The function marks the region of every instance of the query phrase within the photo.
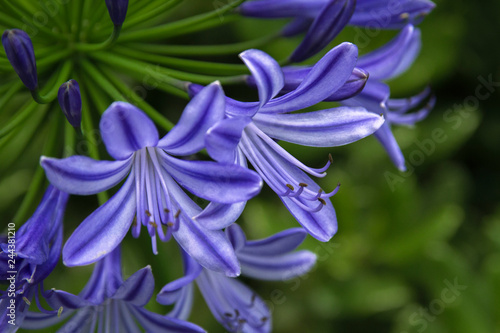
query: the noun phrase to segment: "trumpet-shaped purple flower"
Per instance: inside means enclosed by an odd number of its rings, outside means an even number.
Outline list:
[[[112,187],[126,179],[120,190],[109,200],[84,220],[67,241],[63,250],[63,261],[69,266],[90,264],[105,256],[118,246],[132,225],[132,235],[137,238],[143,225],[152,238],[153,250],[156,254],[156,237],[165,242],[173,236],[182,247],[203,266],[232,276],[239,275],[239,266],[232,248],[220,230],[209,230],[192,218],[202,211],[184,192],[179,185],[201,198],[225,204],[233,204],[248,200],[259,192],[262,182],[256,173],[238,165],[224,165],[209,161],[194,161],[175,158],[169,154],[185,156],[198,152],[204,145],[204,136],[208,128],[224,116],[224,94],[219,84],[214,83],[201,91],[187,106],[178,124],[162,139],[158,139],[158,133],[153,123],[142,111],[127,103],[115,102],[104,113],[100,122],[101,135],[108,152],[117,161],[98,161],[82,156],[74,156],[64,159],[42,158],[41,163],[51,183],[66,192],[83,195],[98,193]]]
[[[240,102],[227,98],[226,118],[208,130],[206,141],[207,150],[214,159],[225,162],[232,162],[247,158],[268,185],[278,194],[285,205],[303,227],[314,237],[322,241],[328,241],[335,233],[337,229],[335,211],[329,199],[338,189],[326,194],[306,173],[316,177],[323,177],[330,163],[329,161],[324,168],[316,169],[306,166],[277,144],[276,139],[311,147],[330,147],[348,144],[371,134],[381,126],[384,121],[382,117],[366,111],[362,108],[343,107],[304,113],[289,113],[314,105],[342,89],[356,91],[360,88],[348,81],[352,76],[357,57],[357,49],[353,44],[345,43],[330,51],[307,73],[299,85],[290,92],[280,97],[275,96],[284,88],[284,78],[280,67],[273,58],[261,51],[255,50],[246,51],[240,55],[250,70],[259,92],[259,102]],[[199,86],[191,85],[190,90],[195,94]]]
[[[62,244],[62,220],[68,196],[67,194],[49,186],[38,208],[29,220],[15,232],[10,232],[4,239],[0,240],[0,281],[7,284],[7,289],[0,291],[0,332],[14,332],[21,326],[33,298],[41,287],[44,279],[51,273],[59,260]]]
[[[408,113],[430,96],[430,89],[426,89],[418,95],[403,99],[390,99],[390,88],[382,81],[391,79],[403,73],[415,60],[420,50],[421,44],[420,31],[409,24],[391,41],[384,46],[361,57],[356,65],[368,72],[370,76],[363,91],[354,97],[341,102],[345,105],[352,106],[363,106],[368,110],[378,114],[383,114],[386,120],[383,126],[374,134],[384,147],[395,166],[402,171],[406,170],[404,156],[391,131],[391,125],[412,125],[425,118],[434,106],[435,98],[431,97],[426,105],[416,112]]]
[[[389,86],[381,81],[396,77],[405,71],[413,63],[419,52],[421,46],[420,31],[411,25],[407,25],[395,38],[384,46],[359,58],[348,84],[346,84],[344,89],[340,89],[328,97],[323,101],[340,101],[344,105],[353,107],[360,106],[376,114],[383,114],[386,121],[374,134],[387,151],[394,164],[401,170],[405,170],[405,162],[404,157],[391,131],[391,124],[404,125],[412,125],[426,117],[436,101],[432,97],[425,107],[413,113],[407,113],[416,107],[430,95],[430,89],[426,89],[418,95],[404,99],[391,99]],[[285,84],[282,93],[296,89],[313,68],[309,67],[299,67],[292,66],[283,68]],[[350,96],[342,91],[353,91],[355,87],[359,90]]]
[[[150,267],[148,266],[138,271],[124,281],[121,272],[120,250],[119,246],[96,264],[92,275],[86,286],[78,296],[62,291],[53,289],[44,292],[45,300],[56,311],[28,312],[22,328],[31,329],[42,329],[66,322],[57,332],[93,332],[97,331],[132,332],[140,332],[137,322],[146,332],[198,333],[205,332],[202,328],[185,321],[151,312],[144,308],[154,293],[154,278]]]
[[[222,274],[204,269],[185,253],[183,253],[185,276],[166,285],[157,296],[157,302],[164,304],[176,304],[170,315],[187,320],[190,313],[193,295],[193,280],[197,284],[214,317],[230,332],[259,333],[271,332],[271,314],[269,309],[261,298],[245,285],[235,279],[226,277]],[[307,235],[305,231],[299,228],[286,230],[266,239],[254,241],[247,241],[245,235],[239,226],[234,224],[226,229],[226,234],[233,245],[242,267],[242,274],[255,279],[281,281],[293,278],[306,273],[312,268],[316,260],[316,255],[306,250],[292,252],[299,246]]]
[[[295,19],[281,32],[285,36],[291,36],[306,31],[306,35],[301,43],[290,57],[291,62],[300,62],[316,54],[329,44],[347,24],[380,29],[399,29],[409,23],[418,24],[435,7],[434,3],[428,0],[356,0],[257,0],[244,2],[240,7],[240,11],[243,15],[264,18],[278,18],[291,17]]]

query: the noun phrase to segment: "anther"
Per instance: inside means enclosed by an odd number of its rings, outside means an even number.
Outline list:
[[[408,19],[410,15],[408,14],[410,13],[405,12],[407,13],[403,13],[400,15],[400,19],[404,19],[402,20]]]
[[[174,216],[176,218],[178,218],[180,216],[181,210],[180,209],[178,210],[177,211]]]
[[[22,299],[23,299],[29,307],[31,305],[31,303],[24,295]]]
[[[133,222],[132,225],[134,227],[138,226],[137,225],[137,216],[134,216]]]
[[[324,205],[326,206],[326,201],[324,199],[320,198],[318,198],[318,202],[319,201]]]
[[[167,226],[169,227],[173,227],[174,225],[175,224],[171,222],[167,222]]]
[[[294,187],[290,184],[286,184],[286,185],[289,189],[293,191],[294,189]]]
[[[306,187],[309,185],[305,183],[299,183],[299,186],[302,187]]]
[[[170,213],[170,210],[168,208],[164,208],[164,212],[166,213]]]
[[[60,317],[63,311],[63,307],[61,306],[58,310],[57,314],[58,318]]]
[[[332,163],[333,165],[333,158],[331,154],[332,153],[329,153],[328,158],[331,164]]]
[[[149,217],[153,216],[152,215],[148,210],[145,210],[146,215]]]
[[[267,317],[262,317],[261,320],[263,323],[267,322],[269,318]]]
[[[231,318],[233,315],[230,313],[227,312],[223,314],[226,315],[224,316]]]
[[[254,293],[251,298],[251,305],[253,308],[257,295]]]
[[[150,221],[149,224],[153,226],[155,228],[159,227],[158,226],[154,221]]]

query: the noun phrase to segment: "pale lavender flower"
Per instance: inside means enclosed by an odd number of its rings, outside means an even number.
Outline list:
[[[189,156],[204,147],[204,135],[209,128],[224,116],[224,94],[220,85],[215,83],[202,90],[187,106],[178,124],[160,140],[154,123],[140,110],[134,106],[123,102],[115,102],[104,113],[100,122],[101,135],[108,152],[117,161],[98,161],[82,156],[74,156],[64,159],[42,157],[41,164],[53,185],[69,193],[84,195],[99,193],[112,187],[125,179],[124,183],[116,194],[84,220],[67,241],[63,250],[63,261],[69,266],[90,264],[105,256],[118,246],[132,225],[132,235],[137,238],[143,225],[152,238],[153,250],[156,254],[156,238],[166,242],[173,236],[182,247],[205,267],[234,276],[239,274],[239,266],[232,248],[220,230],[209,230],[192,218],[202,211],[179,186],[204,199],[226,204],[233,204],[248,200],[259,192],[262,184],[260,177],[254,172],[237,165],[224,165],[209,161],[197,161],[175,158],[171,155]]]
[[[157,302],[164,304],[175,304],[174,309],[168,315],[187,320],[191,311],[193,292],[193,281],[196,283],[215,318],[230,332],[257,333],[264,333],[271,332],[271,313],[264,301],[247,286],[236,279],[227,277],[222,274],[204,269],[183,251],[183,256],[185,276],[166,285],[157,296]],[[305,231],[299,228],[289,229],[262,240],[252,241],[247,241],[244,233],[238,225],[234,224],[226,229],[226,234],[234,247],[242,268],[242,274],[255,279],[281,281],[287,280],[307,273],[315,265],[316,255],[307,250],[293,251],[300,245],[307,235]]]

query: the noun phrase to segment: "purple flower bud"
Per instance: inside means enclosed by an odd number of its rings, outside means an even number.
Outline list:
[[[78,128],[80,127],[81,121],[82,102],[80,92],[79,85],[76,81],[72,79],[62,84],[58,91],[58,100],[61,108],[68,121],[73,127]]]
[[[38,84],[36,61],[33,46],[31,40],[27,33],[18,29],[5,30],[2,36],[2,43],[9,61],[20,78],[27,88],[32,91],[37,88]]]
[[[115,26],[121,26],[123,23],[125,19],[127,11],[128,5],[129,0],[106,0],[105,2],[108,9],[109,15]]]

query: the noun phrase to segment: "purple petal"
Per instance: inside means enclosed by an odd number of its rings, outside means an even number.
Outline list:
[[[253,120],[249,117],[236,117],[232,118],[227,118],[221,121],[208,130],[206,134],[205,141],[207,151],[211,157],[218,162],[234,164],[237,153],[237,146],[240,141],[244,128]]]
[[[302,42],[293,53],[289,59],[293,62],[300,62],[307,59],[319,52],[330,43],[347,24],[354,12],[356,5],[356,0],[332,0],[325,5],[312,24]]]
[[[410,22],[415,25],[421,22],[428,13],[435,7],[434,3],[428,0],[401,0],[397,1],[387,0],[357,0],[356,10],[348,24],[366,27],[380,29],[397,29],[401,28]]]
[[[256,255],[239,253],[238,258],[240,261],[242,269],[242,274],[246,276],[262,280],[270,280],[281,281],[293,278],[307,273],[314,265],[316,261],[316,255],[309,251],[299,251],[278,256],[260,256]]]
[[[293,91],[283,96],[273,99],[262,108],[260,112],[273,113],[284,113],[299,110],[316,104],[326,99],[345,84],[350,77],[357,61],[357,47],[350,43],[343,43],[330,51],[319,61],[315,65],[304,78],[301,84]]]
[[[364,88],[366,84],[369,77],[369,74],[365,71],[359,68],[354,68],[354,69],[351,75],[344,85],[326,99],[324,101],[338,101],[353,97],[361,92]]]
[[[135,188],[135,183],[133,174],[131,174],[121,188],[115,195],[83,221],[66,242],[63,251],[63,260],[66,266],[77,266],[90,264],[104,257],[119,245],[129,229],[136,211]]]
[[[291,228],[264,239],[245,242],[245,245],[238,253],[249,255],[262,256],[276,256],[288,253],[294,250],[303,242],[307,235],[307,233],[301,228]],[[234,229],[237,225],[230,227]]]
[[[389,98],[390,94],[390,90],[388,85],[382,82],[374,80],[369,79],[364,88],[362,92],[352,98],[341,101],[343,105],[354,107],[363,107],[369,111],[379,114],[384,114],[386,110],[386,106],[385,104]]]
[[[84,156],[73,156],[63,159],[50,158],[42,156],[40,162],[41,166],[45,169],[46,175],[52,185],[65,192],[73,194],[86,195],[99,193],[108,189],[114,186],[124,179],[129,172],[132,164],[132,158],[121,161],[97,161]]]
[[[215,82],[200,91],[193,98],[185,108],[179,121],[173,129],[159,141],[157,146],[167,151],[168,153],[176,155],[190,155],[204,148],[204,138],[208,129],[218,121],[224,119],[225,109],[225,96],[220,83]]]
[[[53,230],[53,226],[60,227],[66,204],[68,197],[66,193],[62,192],[51,186],[49,186],[45,193],[43,198],[34,214],[30,218],[17,232],[16,252],[19,257],[27,259],[30,264],[40,265],[48,260],[49,253],[49,244],[51,241],[50,236]],[[8,246],[2,246],[4,253],[8,253]]]
[[[271,321],[270,312],[264,301],[249,288],[236,279],[228,278],[222,275],[204,270],[196,281],[203,296],[213,315],[228,331],[235,332],[264,333],[271,332]]]
[[[182,289],[180,295],[179,295],[174,307],[167,315],[167,316],[183,320],[187,320],[190,316],[193,304],[194,292],[194,288],[193,284],[189,284]]]
[[[345,145],[354,142],[374,133],[384,122],[383,117],[374,113],[369,112],[362,108],[337,107],[337,108],[304,113],[284,114],[257,114],[254,118],[254,122],[260,129],[273,138],[306,146],[323,147],[329,147]]]
[[[59,317],[57,314],[51,314],[35,312],[28,311],[23,321],[22,326],[23,329],[32,330],[38,330],[60,324],[62,322],[75,312],[68,309],[63,309],[63,311]]]
[[[147,304],[152,296],[154,291],[154,283],[155,285],[153,274],[150,266],[148,266],[138,271],[128,278],[120,287],[112,297],[114,299],[118,299],[123,300],[130,304],[137,306],[143,306]]]
[[[182,293],[182,289],[191,284],[198,276],[203,268],[191,257],[183,250],[181,248],[181,253],[183,261],[184,269],[184,276],[165,285],[158,294],[156,299],[160,304],[169,305],[174,303],[178,301]]]
[[[404,113],[411,109],[417,107],[425,99],[430,95],[431,91],[430,87],[426,87],[423,91],[416,95],[407,98],[395,99],[392,98],[387,100],[386,104],[388,109],[393,112]]]
[[[298,17],[282,29],[282,33],[281,31],[282,36],[287,37],[292,37],[296,35],[307,31],[310,27],[314,21],[314,18],[308,17]]]
[[[326,242],[330,240],[337,231],[337,221],[335,211],[330,201],[331,200],[325,200],[326,205],[322,209],[317,212],[312,212],[305,210],[297,205],[293,200],[288,197],[280,197],[280,198],[290,212],[295,218],[305,229],[308,233],[319,241]],[[304,201],[303,204],[307,204]]]
[[[394,165],[401,171],[406,171],[405,159],[397,142],[392,132],[388,123],[385,123],[376,133],[375,131],[375,136],[379,141],[385,149]]]
[[[162,153],[162,164],[167,171],[179,184],[187,189],[192,193],[202,198],[212,201],[223,203],[235,203],[248,200],[258,194],[262,186],[262,181],[256,173],[238,165],[224,165],[213,162],[205,161],[195,161],[181,160]]]
[[[153,147],[157,145],[158,141],[158,132],[152,120],[142,111],[133,105],[125,102],[114,102],[102,115],[100,123],[100,130],[102,138],[109,154],[117,160],[123,160],[128,158],[136,151],[142,148],[150,146]]]
[[[234,250],[222,231],[212,231],[202,227],[195,221],[182,214],[178,231],[174,232],[173,235],[181,247],[194,259],[202,266],[213,271],[222,272],[228,276],[238,276],[240,273],[240,268]]]
[[[246,236],[241,227],[236,224],[233,224],[225,230],[226,235],[233,247],[237,252],[244,248],[246,244],[247,240],[246,241]]]
[[[266,104],[269,100],[277,95],[284,86],[284,80],[282,71],[280,65],[270,56],[264,52],[259,50],[251,49],[240,54],[240,57],[248,68],[252,74],[252,79],[257,85],[259,95],[260,107]]]
[[[306,16],[313,17],[319,14],[319,13],[324,6],[326,1],[322,0],[261,0],[259,1],[248,1],[239,6],[239,10],[242,15],[263,18],[280,18],[300,16]]]
[[[199,214],[193,218],[201,225],[206,228],[212,230],[220,230],[225,228],[229,226],[235,222],[241,215],[246,205],[246,201],[234,204],[223,204],[212,202]]]
[[[140,307],[132,307],[131,305],[130,309],[139,323],[144,328],[146,332],[164,332],[187,333],[205,333],[205,330],[198,326],[189,322],[170,317],[165,316],[155,313],[148,311]]]
[[[418,55],[421,47],[421,38],[420,30],[415,28],[411,25],[407,25],[396,37],[384,46],[365,55],[359,58],[357,66],[365,70],[369,73],[371,79],[380,80],[385,80],[393,78],[405,71],[414,61]]]
[[[88,306],[92,305],[90,302],[81,297],[61,290],[52,289],[48,290],[44,293],[44,297],[49,305],[54,309],[58,309],[62,306],[64,310],[72,309],[70,310],[79,309]]]

